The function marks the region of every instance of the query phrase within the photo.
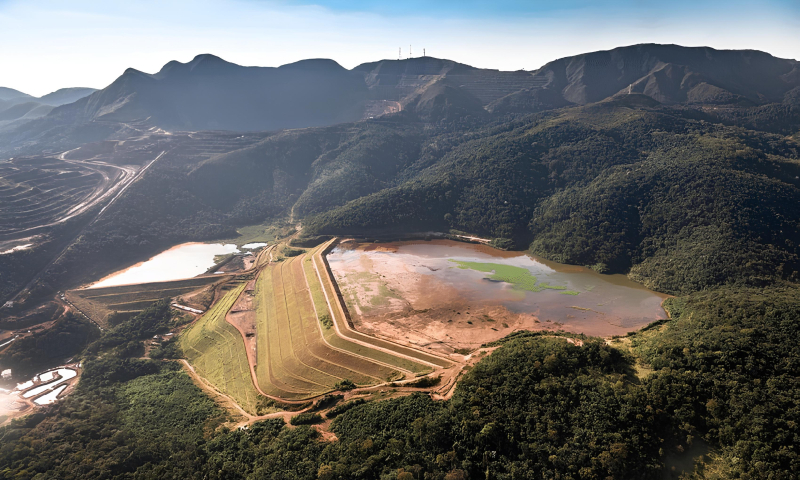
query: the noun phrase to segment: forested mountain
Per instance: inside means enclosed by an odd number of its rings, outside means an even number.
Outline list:
[[[448,109],[457,119],[449,122],[423,123],[415,112],[404,112],[364,122],[272,134],[246,148],[202,159],[181,153],[185,149],[178,136],[162,141],[169,152],[52,267],[53,286],[65,286],[58,278],[67,274],[70,282],[85,281],[114,267],[105,258],[124,263],[182,241],[209,239],[232,233],[234,227],[289,213],[302,222],[305,234],[365,234],[454,229],[499,239],[553,260],[590,266],[602,272],[627,273],[651,288],[672,294],[731,283],[759,286],[781,279],[796,279],[800,265],[797,237],[800,223],[800,145],[783,135],[738,127],[693,108],[658,105],[638,93],[620,99],[526,115],[502,116],[460,114],[456,105],[431,99],[436,108]],[[779,128],[798,128],[792,116],[783,116]],[[93,257],[92,268],[77,267]],[[762,107],[736,107],[739,112]]]

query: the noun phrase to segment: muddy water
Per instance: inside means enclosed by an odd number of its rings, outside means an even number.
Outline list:
[[[394,272],[416,280],[428,290],[455,291],[469,304],[501,305],[512,312],[532,315],[549,327],[600,336],[624,334],[667,316],[661,305],[666,295],[651,291],[621,275],[602,275],[587,268],[559,264],[535,258],[520,252],[503,252],[484,246],[441,240],[429,242],[403,242],[380,244],[344,245],[333,250],[327,258],[334,272],[353,271],[370,266],[384,275]],[[493,279],[492,266],[487,264],[498,264],[525,269],[506,269],[522,273],[529,288],[533,284],[545,287],[534,291],[521,285]]]
[[[155,256],[146,261],[112,274],[91,285],[90,288],[175,280],[190,278],[203,273],[215,264],[214,259],[215,255],[222,255],[239,252],[235,244],[214,244],[188,243],[174,247]]]

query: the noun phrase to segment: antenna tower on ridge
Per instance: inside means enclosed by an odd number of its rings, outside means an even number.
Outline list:
[[[398,54],[398,60],[401,60],[402,58],[402,49],[403,48],[399,47]]]
[[[412,54],[411,45],[409,45],[409,58],[412,58]]]
[[[423,57],[427,56],[426,55],[426,50],[427,49],[423,48]]]

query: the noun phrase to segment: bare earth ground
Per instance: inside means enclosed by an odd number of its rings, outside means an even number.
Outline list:
[[[387,255],[376,258],[362,256],[357,264],[341,262],[332,267],[352,317],[355,329],[364,333],[396,342],[445,354],[479,348],[483,344],[502,338],[516,330],[547,330],[557,328],[556,324],[542,323],[533,315],[513,312],[499,304],[472,300],[461,295],[457,289],[432,277],[416,272],[397,257]],[[364,249],[392,251],[384,247],[367,245]]]
[[[246,288],[226,316],[226,321],[235,327],[241,334],[243,338],[248,359],[251,369],[256,363],[256,344],[257,340],[256,329],[256,316],[254,300],[254,293],[256,278],[248,281]]]
[[[215,285],[210,285],[190,293],[181,295],[180,297],[184,305],[204,311],[210,308],[215,297]]]

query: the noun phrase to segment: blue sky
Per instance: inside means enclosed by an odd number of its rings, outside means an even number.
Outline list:
[[[410,44],[415,57],[425,48],[428,55],[447,58],[481,67],[509,70],[534,69],[551,60],[565,56],[624,45],[648,42],[764,50],[777,56],[800,59],[800,0],[764,0],[759,2],[694,0],[654,1],[646,0],[608,1],[565,0],[557,1],[496,0],[492,2],[467,0],[373,2],[336,0],[304,1],[276,0],[141,0],[121,2],[105,0],[0,0],[0,85],[39,95],[67,86],[105,87],[130,66],[151,73],[170,60],[188,61],[199,53],[212,53],[242,65],[276,66],[305,58],[332,58],[349,69],[360,63],[398,56],[398,47],[407,57]]]

